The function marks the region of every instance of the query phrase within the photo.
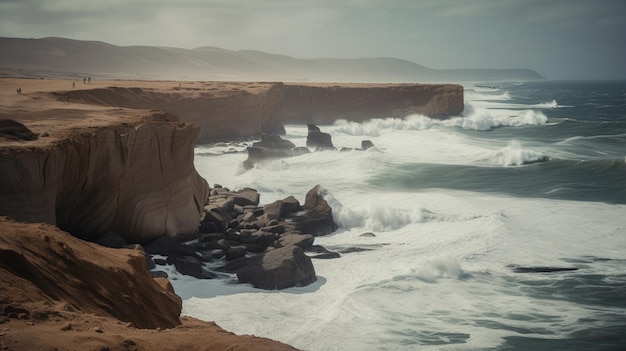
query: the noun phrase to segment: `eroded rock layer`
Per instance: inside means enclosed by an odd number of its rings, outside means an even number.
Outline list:
[[[193,151],[199,128],[190,124],[174,122],[172,116],[154,112],[147,117],[127,123],[110,123],[92,128],[83,128],[60,140],[40,147],[26,145],[4,148],[0,154],[0,168],[3,174],[0,180],[0,214],[24,221],[56,224],[61,228],[83,239],[94,240],[108,231],[120,233],[130,242],[143,243],[163,235],[174,236],[196,233],[199,218],[207,191],[207,182],[197,174],[193,165]]]
[[[464,108],[463,86],[451,84],[305,84],[218,82],[191,82],[166,84],[162,82],[158,85],[153,82],[130,82],[114,82],[117,86],[53,93],[56,98],[64,101],[130,108],[156,109],[177,115],[183,121],[201,126],[198,139],[200,143],[238,138],[247,138],[283,130],[285,124],[330,124],[339,119],[345,119],[358,122],[376,118],[396,117],[401,118],[411,114],[421,114],[434,118],[443,118],[461,114]]]

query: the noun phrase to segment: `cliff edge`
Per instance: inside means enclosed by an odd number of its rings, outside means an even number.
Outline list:
[[[113,107],[140,109],[156,109],[178,116],[181,120],[201,127],[198,137],[200,143],[257,137],[264,133],[274,133],[284,130],[285,124],[330,124],[339,119],[361,122],[369,119],[390,117],[403,118],[411,114],[420,114],[433,118],[444,118],[460,115],[464,108],[463,86],[454,84],[371,84],[367,83],[317,84],[305,84],[270,82],[253,83],[237,82],[106,81],[73,90],[69,90],[52,93],[53,97],[61,101]]]
[[[178,122],[176,117],[159,111],[118,109],[58,102],[42,92],[24,93],[10,100],[13,104],[3,106],[0,112],[0,119],[18,120],[40,137],[36,140],[28,141],[0,139],[0,167],[2,174],[0,181],[0,214],[22,221],[54,224],[80,238],[92,241],[109,231],[117,232],[133,243],[144,243],[162,235],[177,236],[196,233],[208,187],[206,182],[196,171],[193,164],[194,148],[199,128],[191,124]]]
[[[237,336],[222,329],[215,324],[186,317],[178,318],[183,304],[166,278],[152,278],[146,267],[146,258],[139,249],[111,249],[83,241],[48,224],[25,224],[0,216],[0,318],[0,349],[19,350],[182,350],[296,350],[288,346],[271,340],[249,336]]]

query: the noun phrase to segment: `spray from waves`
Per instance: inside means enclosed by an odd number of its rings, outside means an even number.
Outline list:
[[[532,105],[533,108],[538,108],[551,109],[560,107],[564,107],[558,104],[556,100],[553,99],[551,102],[540,103],[535,105]]]
[[[355,206],[350,207],[343,204],[327,192],[323,192],[323,196],[333,210],[333,216],[335,221],[341,228],[345,229],[360,228],[364,230],[382,232],[396,230],[411,224],[423,222],[430,216],[430,212],[421,208],[407,207],[397,207],[387,204],[378,202],[359,207]]]
[[[512,140],[506,147],[493,151],[489,151],[481,154],[476,160],[478,162],[486,163],[490,165],[499,166],[518,166],[531,164],[533,163],[547,161],[548,157],[539,152],[523,148],[520,142],[516,140]]]
[[[486,90],[478,91],[467,90],[464,92],[466,97],[467,98],[474,101],[507,101],[512,99],[510,93],[506,91],[501,94],[485,94]]]
[[[410,115],[403,119],[399,118],[395,118],[375,119],[361,123],[339,120],[334,123],[334,130],[341,133],[354,136],[366,136],[375,137],[387,132],[402,130],[425,130],[435,127],[460,128],[474,130],[484,131],[503,126],[516,127],[530,125],[542,125],[547,123],[548,119],[541,111],[531,110],[526,110],[519,114],[512,113],[511,115],[494,115],[487,109],[473,106],[467,103],[463,113],[465,117],[454,117],[449,119],[443,120],[432,119],[422,115]]]

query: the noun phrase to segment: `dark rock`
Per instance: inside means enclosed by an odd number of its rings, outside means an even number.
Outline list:
[[[176,257],[174,261],[174,265],[179,273],[186,275],[192,276],[196,278],[202,278],[203,269],[202,264],[196,257],[188,256],[182,257]]]
[[[375,250],[373,248],[357,247],[347,247],[345,248],[341,248],[337,250],[339,252],[343,254],[353,253],[369,251]]]
[[[235,273],[243,268],[247,263],[250,259],[251,258],[246,257],[243,257],[230,261],[224,265],[216,269],[220,272],[231,273]]]
[[[256,253],[260,253],[266,250],[267,247],[256,244],[250,243],[243,244],[246,248],[248,252]]]
[[[320,131],[312,131],[310,128],[307,137],[306,146],[310,148],[319,149],[334,149],[334,146],[332,142],[331,135]]]
[[[237,276],[240,283],[249,283],[258,288],[269,290],[309,285],[317,280],[314,268],[310,258],[306,255],[300,247],[294,246],[287,246],[289,247],[279,248],[250,258],[243,268],[237,271]]]
[[[307,124],[308,133],[309,132],[319,132],[321,131],[319,127],[318,127],[314,124]]]
[[[167,273],[163,271],[151,271],[150,273],[153,279],[154,278],[167,278],[169,277]]]
[[[32,132],[31,130],[21,123],[10,119],[0,119],[0,138],[5,138],[9,140],[33,141],[38,139],[38,135]]]
[[[292,156],[298,156],[310,153],[311,151],[306,147],[296,147],[291,150]]]
[[[280,224],[276,224],[278,225],[269,226],[261,228],[262,231],[273,233],[280,234],[285,232],[285,226]]]
[[[155,264],[155,265],[159,265],[163,266],[167,265],[167,263],[165,259],[158,258],[154,258],[152,259]]]
[[[257,220],[257,219],[253,212],[246,212],[241,219],[242,222],[253,222]]]
[[[244,240],[247,244],[248,243],[256,244],[265,247],[267,247],[274,243],[277,239],[277,238],[276,234],[259,231],[254,233],[249,237],[251,238],[247,238]]]
[[[298,231],[302,233],[309,233],[315,236],[325,235],[331,233],[337,229],[337,225],[334,221],[331,208],[323,197],[325,190],[319,185],[317,185],[306,194],[305,204],[303,206],[306,212],[302,215],[294,216],[290,218]]]
[[[203,234],[206,233],[212,233],[221,232],[222,230],[222,226],[216,222],[209,220],[208,220],[205,215],[205,219],[200,223],[199,229],[199,233]]]
[[[365,232],[367,233],[364,233],[358,236],[363,237],[376,237],[376,235],[375,234],[370,232]]]
[[[245,188],[234,193],[233,194],[234,202],[236,205],[245,206],[251,205],[254,206],[258,206],[260,199],[260,195],[256,190],[249,188]]]
[[[374,145],[370,140],[362,140],[361,144],[361,148],[362,150],[366,150],[375,146]]]
[[[199,237],[199,241],[202,242],[216,241],[225,238],[225,235],[222,233],[209,233],[207,234],[201,234]]]
[[[323,253],[311,256],[309,257],[312,259],[331,259],[340,258],[341,256],[339,253],[335,252],[326,252],[328,253]]]
[[[511,269],[514,273],[553,273],[558,272],[575,271],[579,268],[571,267],[561,267],[539,266],[527,266],[529,267],[514,265],[508,265],[507,267]]]
[[[162,236],[143,246],[146,253],[151,254],[157,254],[165,256],[195,256],[195,249],[191,246],[179,243],[174,238],[166,236]]]
[[[226,252],[226,253],[225,257],[227,261],[231,261],[239,258],[244,257],[247,251],[247,247],[245,246],[234,246],[229,248]]]
[[[261,141],[253,143],[252,147],[279,150],[290,150],[295,148],[295,144],[288,140],[283,139],[278,135],[263,135]]]
[[[287,234],[281,236],[278,241],[278,245],[282,247],[293,245],[298,246],[305,250],[309,249],[313,244],[314,240],[314,236],[309,234]]]
[[[108,231],[100,237],[97,241],[98,244],[106,247],[115,248],[120,248],[124,247],[128,244],[125,238],[120,234],[112,231]]]

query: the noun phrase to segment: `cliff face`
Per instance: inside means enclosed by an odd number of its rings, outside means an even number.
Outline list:
[[[285,124],[309,123],[318,124],[329,124],[339,119],[362,121],[374,118],[396,117],[400,118],[416,113],[435,118],[444,118],[460,114],[464,109],[463,86],[450,84],[342,84],[338,85],[322,84],[247,83],[237,82],[140,82],[114,82],[119,86],[54,93],[55,98],[63,101],[139,109],[157,109],[179,116],[182,121],[189,122],[201,127],[198,139],[199,143],[255,137],[264,133],[282,130]]]
[[[234,83],[216,82],[188,83],[178,86],[173,82],[169,87],[156,89],[148,87],[141,88],[111,87],[87,90],[68,91],[54,94],[59,100],[117,107],[141,109],[154,109],[167,112],[180,117],[183,121],[201,126],[198,138],[199,143],[257,136],[264,132],[282,128],[282,124],[279,120],[271,119],[282,102],[284,85],[280,83]]]
[[[170,328],[180,324],[179,315],[183,304],[167,280],[158,281],[152,278],[146,267],[146,258],[140,251],[127,249],[111,249],[77,239],[53,226],[44,224],[21,224],[0,215],[0,225],[3,229],[0,233],[0,280],[3,284],[0,290],[0,312],[19,310],[30,315],[44,303],[51,310],[56,303],[63,303],[66,310],[75,311],[113,317],[125,322],[130,322],[137,328]]]
[[[463,87],[459,85],[369,85],[354,85],[323,86],[301,85],[287,85],[284,92],[283,102],[277,113],[279,119],[287,123],[299,123],[330,124],[339,119],[344,119],[359,122],[374,118],[397,117],[401,118],[411,114],[420,114],[435,118],[443,118],[454,115],[458,115],[464,110]]]
[[[130,242],[144,243],[162,235],[174,236],[196,232],[207,189],[207,182],[197,174],[193,165],[193,151],[199,128],[188,124],[168,122],[162,113],[154,113],[151,120],[131,124],[123,123],[94,128],[82,129],[69,137],[45,147],[24,147],[4,149],[0,154],[0,168],[3,172],[0,182],[0,213],[22,221],[56,224],[61,228],[83,239],[94,240],[107,231],[113,231],[122,234]]]
[[[178,318],[183,304],[166,278],[152,278],[147,270],[145,255],[137,250],[107,248],[80,240],[51,225],[19,223],[0,215],[0,309],[0,323],[3,329],[0,339],[0,348],[14,350],[202,350],[296,350],[281,343],[251,336],[237,336],[222,329],[213,323],[205,322],[186,317]]]

